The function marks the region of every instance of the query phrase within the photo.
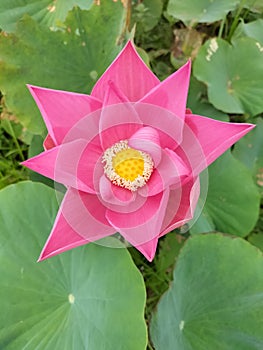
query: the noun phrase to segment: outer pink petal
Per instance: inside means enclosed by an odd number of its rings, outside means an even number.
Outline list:
[[[63,91],[55,90],[28,85],[28,87],[43,117],[49,133],[55,144],[58,145],[62,143],[64,138],[70,129],[82,118],[92,112],[102,107],[102,102],[93,97],[87,95]]]
[[[104,97],[103,102],[103,107],[105,107],[109,105],[121,103],[130,103],[130,101],[128,99],[119,88],[115,85],[113,81],[109,81],[106,87],[105,85],[105,89],[106,88]]]
[[[156,130],[150,127],[143,127],[133,134],[129,140],[128,143],[130,147],[143,151],[150,155],[154,162],[154,166],[157,167],[161,160],[162,150],[160,146],[159,134]]]
[[[177,189],[170,191],[170,195],[164,220],[163,221],[161,236],[183,225],[187,222],[193,218],[195,208],[199,197],[200,191],[200,187],[199,178],[197,177],[196,179],[192,179],[183,186]]]
[[[112,234],[115,233],[115,229],[108,224],[105,218],[105,208],[101,205],[96,196],[79,192],[76,190],[70,188],[67,192],[62,202],[58,213],[51,233],[41,253],[39,260],[40,261],[63,252],[67,250],[99,239]]]
[[[130,40],[121,52],[109,67],[98,81],[94,87],[91,95],[103,101],[106,88],[109,81],[113,81],[118,88],[127,96],[130,101],[137,101],[143,97],[146,93],[159,84],[159,80],[144,63],[136,51]]]
[[[189,169],[178,155],[174,152],[168,149],[164,149],[162,155],[162,160],[158,167],[154,171],[151,177],[147,183],[147,185],[139,189],[139,193],[144,196],[151,196],[155,195],[159,193],[165,189],[170,186],[174,189],[182,184],[182,183],[190,173]]]
[[[177,116],[184,120],[185,116],[186,105],[190,78],[191,68],[191,62],[189,61],[187,63],[173,74],[163,81],[157,86],[151,90],[148,94],[141,99],[140,102],[152,104],[169,110]]]
[[[87,145],[86,140],[78,140],[58,146],[57,146],[34,157],[29,159],[21,164],[25,166],[32,170],[52,179],[57,182],[61,183],[68,186],[74,187],[87,192],[94,193],[95,191],[84,182],[79,179],[77,175],[77,170],[81,155],[85,149]]]
[[[147,260],[151,262],[154,258],[156,251],[158,243],[158,238],[154,238],[148,242],[145,243],[140,245],[137,245],[136,248],[138,250],[145,256]]]
[[[185,119],[186,125],[184,129],[184,135],[182,144],[180,146],[187,155],[189,160],[190,160],[193,171],[193,175],[197,175],[242,137],[252,129],[256,126],[255,125],[242,123],[233,123],[223,122],[200,116],[187,114]],[[201,149],[203,154],[200,154]]]
[[[161,228],[169,196],[169,189],[160,194],[152,197],[148,197],[143,206],[139,210],[124,214],[119,213],[108,210],[106,212],[106,216],[111,225],[115,227],[116,231],[120,232],[126,240],[130,242],[135,247],[139,246],[139,249],[149,261],[153,259],[156,247],[156,240],[161,232]],[[154,240],[152,244],[148,243]]]
[[[111,182],[109,179],[108,180],[104,174],[100,179],[100,191],[99,191],[103,201],[107,202],[108,203],[116,205],[125,206],[134,201],[136,197],[136,193],[120,187],[113,184]]]
[[[116,143],[122,140],[128,140],[136,131],[142,127],[142,123],[131,103],[126,103],[122,104],[119,104],[104,106],[101,114],[99,127],[101,143],[102,147],[104,150],[112,146]]]

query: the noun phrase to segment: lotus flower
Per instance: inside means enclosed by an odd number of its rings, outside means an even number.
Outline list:
[[[186,107],[191,65],[189,62],[162,82],[151,72],[138,55],[132,43],[128,42],[119,55],[96,83],[90,95],[55,90],[29,85],[29,89],[41,112],[48,130],[48,135],[44,142],[44,152],[24,162],[25,166],[66,186],[66,193],[60,206],[52,231],[39,259],[42,260],[78,246],[95,241],[118,232],[150,261],[154,258],[158,240],[162,236],[192,219],[200,191],[199,175],[205,168],[253,127],[249,124],[220,122],[212,119],[192,114]]]

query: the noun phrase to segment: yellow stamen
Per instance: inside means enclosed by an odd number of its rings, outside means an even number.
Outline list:
[[[104,171],[106,175],[114,184],[128,189],[132,191],[136,190],[140,187],[144,186],[149,179],[152,173],[153,169],[153,162],[150,156],[144,152],[134,149],[129,147],[127,141],[120,141],[105,151],[102,160],[103,163],[105,163],[104,167]]]

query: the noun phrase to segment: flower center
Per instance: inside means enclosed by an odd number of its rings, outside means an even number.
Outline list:
[[[104,152],[102,159],[102,162],[105,163],[104,168],[105,175],[110,179],[113,184],[126,188],[132,191],[136,191],[140,187],[144,186],[149,179],[152,173],[154,164],[152,159],[147,153],[128,147],[128,141],[124,140],[126,141],[121,141],[115,144]]]

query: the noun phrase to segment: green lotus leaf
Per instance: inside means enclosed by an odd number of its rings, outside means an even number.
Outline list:
[[[144,317],[145,289],[143,280],[126,249],[114,249],[92,244],[77,248],[37,264],[36,260],[53,224],[58,207],[55,192],[47,186],[38,183],[22,182],[8,187],[0,191],[0,318],[0,348],[7,350],[29,349],[62,350],[98,350],[145,349],[147,340]]]
[[[30,18],[26,17],[18,23],[16,34],[0,34],[0,88],[5,97],[6,106],[31,132],[41,134],[45,129],[41,116],[26,86],[28,84],[63,90],[84,93],[89,93],[93,85],[119,52],[122,47],[116,43],[122,34],[124,9],[120,2],[107,1],[103,0],[100,6],[94,6],[88,11],[82,11],[77,7],[69,13],[64,27],[59,31],[51,31],[47,28],[42,27]],[[105,31],[105,22],[111,30]]]
[[[144,0],[143,2],[139,2],[134,7],[132,13],[132,23],[136,23],[136,31],[141,32],[145,31],[149,31],[156,26],[161,16],[162,12],[163,4],[162,0]]]
[[[262,13],[263,9],[263,4],[262,0],[245,0],[243,3],[244,7],[248,9],[253,12]]]
[[[174,18],[182,20],[186,25],[192,25],[196,23],[213,22],[224,18],[226,14],[230,11],[234,10],[238,4],[239,4],[240,0],[197,0],[199,1],[193,0],[169,0],[167,10],[168,14],[174,17]]]
[[[233,152],[234,156],[244,164],[251,172],[262,196],[263,196],[263,136],[263,120],[260,118],[258,118],[256,127],[247,135],[238,142],[235,147]]]
[[[217,350],[258,350],[263,348],[263,257],[260,251],[241,238],[232,238],[216,234],[194,236],[189,239],[181,251],[174,272],[174,280],[170,288],[160,301],[151,323],[151,337],[156,350],[202,350],[206,349]]]
[[[11,32],[15,30],[16,25],[17,21],[21,19],[23,15],[27,14],[33,17],[37,21],[50,27],[55,27],[59,23],[64,21],[68,13],[74,6],[78,6],[82,9],[88,10],[92,6],[93,2],[92,0],[58,0],[54,1],[50,0],[11,0],[13,1],[0,0],[0,28],[7,32]]]
[[[233,157],[229,150],[209,167],[209,184],[207,196],[203,210],[200,216],[191,228],[190,232],[193,234],[205,232],[210,232],[215,230],[244,237],[250,233],[257,221],[259,213],[260,197],[257,188],[254,183],[250,172],[242,163]]]
[[[234,41],[233,46],[221,39],[213,38],[205,43],[201,48],[194,64],[194,74],[197,79],[207,84],[209,101],[218,109],[228,113],[246,113],[252,116],[263,112],[263,101],[262,97],[263,93],[263,48],[258,42],[250,38],[241,38]]]
[[[259,19],[252,22],[248,23],[241,22],[234,33],[233,37],[231,38],[232,42],[243,36],[246,36],[254,39],[259,42],[259,43],[262,47],[263,43],[263,19]]]
[[[206,89],[205,85],[200,82],[193,77],[192,76],[190,83],[189,93],[188,94],[187,107],[190,108],[193,113],[209,117],[218,120],[225,121],[229,121],[229,116],[224,113],[220,111],[213,107],[213,105],[208,102],[205,97],[207,92],[206,93]]]

